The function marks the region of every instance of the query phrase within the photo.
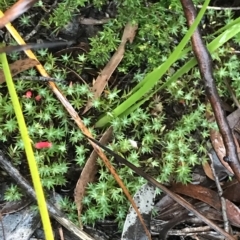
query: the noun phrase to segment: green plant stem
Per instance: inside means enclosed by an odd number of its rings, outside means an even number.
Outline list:
[[[29,137],[28,132],[23,115],[21,108],[15,88],[13,82],[6,55],[4,52],[0,56],[0,61],[1,61],[7,85],[12,102],[18,123],[22,139],[24,143],[25,149],[32,178],[36,194],[41,217],[45,234],[47,240],[54,240],[50,221],[46,203],[43,191],[39,174],[32,147],[30,138]]]

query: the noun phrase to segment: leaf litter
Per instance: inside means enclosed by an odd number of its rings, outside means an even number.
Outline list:
[[[112,57],[105,67],[101,72],[95,81],[93,87],[92,87],[93,99],[88,101],[85,108],[83,112],[83,114],[87,112],[92,106],[92,104],[94,98],[95,100],[96,99],[100,97],[112,74],[115,70],[123,58],[125,51],[125,47],[128,40],[131,44],[132,43],[135,37],[136,31],[138,27],[137,25],[133,25],[129,22],[125,27],[121,41],[121,42],[117,50]]]

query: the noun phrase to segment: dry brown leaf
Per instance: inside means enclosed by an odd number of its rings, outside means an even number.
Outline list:
[[[220,132],[217,131],[212,129],[211,131],[210,129],[210,138],[214,149],[217,154],[218,157],[224,167],[233,174],[234,174],[232,170],[227,162],[223,160],[226,155],[226,152],[222,137],[220,133]],[[237,109],[236,111],[231,114],[227,117],[228,122],[231,129],[234,129],[235,125],[236,125],[240,118],[240,109]],[[240,151],[239,146],[235,137],[234,135],[235,144],[236,142],[237,152],[239,156]]]
[[[215,181],[215,179],[212,172],[211,168],[208,162],[204,162],[203,165],[202,163],[203,169],[207,177],[214,181]]]
[[[98,156],[98,155],[94,149],[87,161],[83,169],[76,185],[74,193],[74,197],[75,203],[77,207],[79,223],[80,223],[80,227],[82,225],[80,219],[82,208],[82,200],[85,194],[85,189],[86,191],[87,184],[94,181],[95,175],[97,173],[97,169],[96,160]],[[110,138],[112,135],[112,127],[108,128],[106,132],[105,132],[100,140],[101,143],[103,144],[107,143]]]
[[[210,130],[210,137],[213,147],[216,152],[219,159],[224,167],[233,174],[234,174],[232,170],[227,162],[223,160],[226,155],[226,151],[221,134],[218,131],[214,130]]]
[[[0,213],[3,215],[11,214],[19,211],[23,209],[24,208],[25,208],[32,203],[32,199],[29,199],[28,197],[17,201],[5,202],[4,203],[1,207]]]
[[[214,208],[219,211],[221,211],[221,207],[222,208],[218,194],[214,191],[204,187],[197,185],[190,184],[184,185],[180,183],[175,183],[170,189],[176,193],[183,194],[188,196],[199,200],[206,203]],[[234,225],[239,227],[240,225],[240,211],[238,207],[230,201],[226,199],[226,208],[227,216],[230,222]]]
[[[0,19],[0,29],[4,27],[7,23],[11,22],[28,10],[33,5],[38,1],[36,0],[20,0],[16,3],[9,9],[5,12],[3,17],[1,18]]]
[[[233,112],[229,115],[228,115],[227,119],[230,127],[231,129],[235,129],[234,128],[238,122],[240,118],[240,109],[237,109],[237,110]]]
[[[121,42],[117,50],[112,57],[108,63],[99,75],[96,80],[92,88],[92,91],[94,95],[93,98],[94,99],[99,98],[102,93],[106,85],[112,74],[115,70],[121,61],[123,57],[125,50],[125,46],[128,40],[131,44],[133,41],[138,27],[137,25],[133,25],[130,23],[128,23],[125,28],[124,31],[121,41]],[[89,100],[83,112],[83,114],[87,112],[92,106],[92,99],[90,100]]]
[[[140,221],[143,226],[146,233],[148,237],[148,239],[151,239],[151,235],[146,226],[144,222],[143,218],[140,213],[128,190],[125,186],[122,180],[117,173],[115,169],[112,165],[111,163],[98,145],[93,142],[89,139],[89,141],[92,145],[100,158],[101,158],[105,165],[113,176],[116,181],[122,189],[127,198],[132,205],[136,212],[140,220]],[[78,114],[67,100],[65,96],[59,91],[55,83],[50,81],[49,85],[58,98],[69,113],[75,121],[75,122],[80,129],[81,129],[84,134],[90,138],[92,138],[92,136],[91,132],[87,129],[78,115]]]
[[[39,62],[37,60],[28,58],[29,59],[26,59],[18,60],[13,63],[9,65],[12,77],[22,72],[39,64]],[[1,84],[6,81],[5,80],[4,74],[2,70],[0,70],[0,84]]]
[[[231,201],[239,204],[240,202],[240,183],[235,179],[230,182],[226,182],[222,188],[224,189],[223,196],[224,197],[230,200]]]
[[[97,170],[95,163],[96,163],[96,159],[98,155],[102,157],[100,153],[98,148],[95,148],[95,151],[93,151],[85,166],[77,183],[74,196],[76,205],[77,206],[79,222],[80,223],[80,227],[82,227],[81,221],[80,219],[82,207],[81,201],[84,196],[86,187],[88,183],[93,181]],[[135,210],[139,219],[141,224],[142,224],[148,238],[149,239],[151,239],[151,236],[138,209],[135,202],[134,202],[132,198],[129,194],[128,191],[117,174],[112,165],[110,165],[109,161],[107,162],[102,158],[105,164],[120,186]],[[104,134],[100,141],[101,142],[103,143],[108,141],[112,134],[112,128],[110,127]]]

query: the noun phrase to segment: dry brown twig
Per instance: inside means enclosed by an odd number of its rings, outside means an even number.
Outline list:
[[[123,164],[127,166],[140,176],[144,178],[150,183],[160,189],[175,201],[186,209],[193,213],[195,215],[207,224],[216,231],[225,237],[230,240],[234,240],[234,238],[229,234],[223,230],[210,220],[207,218],[202,214],[182,197],[174,193],[162,184],[157,181],[149,175],[142,170],[142,169],[137,167],[122,157],[106,147],[96,140],[92,138],[88,137],[90,141],[91,141],[99,146],[113,156],[118,162]]]
[[[0,167],[8,173],[8,175],[12,177],[16,182],[26,193],[29,196],[36,200],[36,195],[34,190],[31,186],[27,181],[11,163],[6,157],[0,149]],[[88,235],[88,234],[81,230],[65,217],[61,211],[54,206],[51,202],[48,201],[46,202],[49,213],[52,217],[67,229],[71,232],[78,238],[79,238],[83,240],[94,240],[93,238]]]
[[[122,189],[127,198],[132,205],[135,210],[146,233],[148,239],[151,239],[151,235],[146,226],[144,222],[143,218],[140,213],[128,190],[119,176],[116,172],[115,168],[113,167],[108,159],[101,149],[95,144],[90,141],[94,149],[102,160],[113,176]],[[77,125],[81,130],[85,134],[90,137],[92,137],[90,131],[86,128],[78,114],[54,82],[51,81],[47,84],[71,116]],[[23,44],[24,42],[19,34],[15,33],[15,37],[19,41],[17,42],[24,45],[16,46],[9,46],[0,48],[0,53],[7,53],[15,51],[24,51],[29,57],[38,60],[32,52],[27,49],[33,49],[41,47],[43,48],[56,45],[56,43],[52,43],[34,44]],[[41,64],[38,64],[36,67],[39,71],[44,77],[49,77],[47,73]],[[134,37],[133,32],[130,37],[128,35],[125,40],[130,40]],[[127,30],[130,35],[133,28],[128,28]],[[58,43],[58,46],[63,44],[65,43]],[[7,28],[11,30],[8,25]]]
[[[217,90],[213,74],[212,65],[212,60],[210,55],[202,39],[199,28],[196,29],[191,39],[192,43],[192,47],[197,60],[198,61],[200,73],[205,84],[205,88],[206,94],[211,105],[221,134],[223,139],[224,144],[226,151],[226,155],[223,159],[228,162],[236,177],[240,183],[240,163],[238,157],[235,143],[232,131],[227,121],[227,119],[221,105],[221,101]],[[187,19],[188,25],[191,26],[196,18],[196,11],[193,4],[192,0],[181,0],[184,12]]]
[[[224,228],[226,232],[229,232],[229,223],[227,215],[226,204],[225,198],[221,196],[223,195],[223,193],[218,177],[216,174],[213,161],[212,155],[209,152],[209,156],[211,161],[211,166],[212,172],[214,176],[216,185],[217,187],[218,193],[222,207],[222,215],[224,223]]]
[[[31,32],[27,34],[24,38],[25,41],[28,41],[32,36],[36,34],[41,26],[42,21],[45,19],[47,19],[48,16],[52,10],[53,9],[55,8],[58,2],[58,0],[55,0],[53,4],[51,5],[49,10],[46,10],[45,8],[45,13]]]

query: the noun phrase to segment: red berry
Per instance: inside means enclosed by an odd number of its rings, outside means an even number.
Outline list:
[[[41,100],[41,96],[39,95],[38,94],[35,98],[36,101],[40,101]]]
[[[52,147],[52,143],[50,142],[39,142],[35,144],[35,148],[38,149],[47,148],[51,148]]]
[[[30,90],[26,92],[25,97],[27,98],[31,98],[32,96],[32,90],[31,92]]]

